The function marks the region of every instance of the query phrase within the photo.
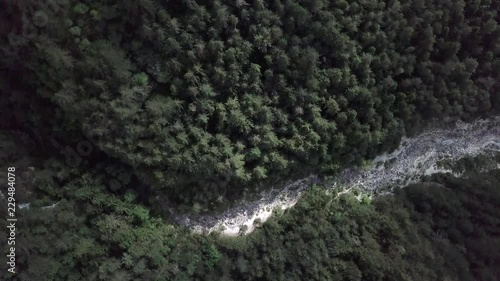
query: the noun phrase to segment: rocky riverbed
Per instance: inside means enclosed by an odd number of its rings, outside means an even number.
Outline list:
[[[375,158],[368,167],[347,169],[332,181],[322,183],[326,189],[332,189],[358,187],[368,191],[380,191],[384,189],[389,190],[394,187],[400,187],[418,181],[422,176],[442,172],[452,172],[438,166],[439,161],[444,160],[454,161],[467,156],[474,156],[484,153],[500,152],[500,117],[488,120],[479,120],[473,123],[457,122],[453,128],[429,130],[415,137],[403,139],[399,148],[393,152],[381,155]],[[176,222],[200,233],[209,233],[218,230],[222,235],[231,236],[244,235],[252,232],[258,223],[262,223],[270,217],[274,209],[284,209],[292,207],[307,188],[320,182],[319,177],[312,175],[306,178],[287,184],[279,190],[272,189],[262,193],[259,199],[251,202],[246,202],[217,215],[201,215],[177,214],[173,208],[166,207]]]
[[[283,210],[293,206],[307,188],[320,182],[320,179],[313,175],[308,177],[286,184],[278,190],[272,189],[261,193],[259,199],[241,204],[216,215],[211,215],[177,214],[174,208],[164,205],[176,223],[187,227],[198,233],[209,233],[215,231],[220,231],[223,235],[234,236],[251,233],[255,228],[258,221],[264,222],[270,217],[274,209],[279,208]]]
[[[177,224],[185,226],[198,233],[208,233],[217,231],[226,236],[237,236],[251,233],[259,223],[265,222],[272,214],[273,210],[280,209],[284,210],[293,206],[307,189],[315,184],[321,183],[327,191],[336,189],[343,193],[348,192],[355,187],[372,192],[390,192],[391,188],[401,187],[417,181],[424,175],[453,171],[440,168],[438,163],[443,160],[455,161],[467,156],[476,156],[480,154],[492,154],[500,151],[500,117],[487,120],[479,120],[473,123],[457,122],[454,127],[447,129],[439,129],[429,130],[415,137],[403,139],[398,149],[391,153],[387,153],[374,158],[367,167],[346,169],[332,180],[322,182],[318,176],[314,175],[285,184],[279,187],[272,187],[261,193],[257,200],[245,202],[216,215],[179,214],[175,208],[169,206],[166,201],[163,205]],[[19,208],[29,208],[30,203],[20,204]],[[45,207],[54,209],[58,203]],[[0,198],[4,196],[0,191]]]

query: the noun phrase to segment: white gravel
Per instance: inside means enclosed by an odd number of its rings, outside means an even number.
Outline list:
[[[475,156],[481,153],[489,153],[500,150],[500,116],[487,120],[480,120],[473,123],[457,122],[453,128],[430,130],[415,137],[403,139],[399,148],[393,152],[384,154],[377,157],[372,161],[372,165],[367,169],[354,168],[344,170],[334,181],[323,184],[329,190],[342,188],[344,192],[349,192],[354,186],[369,191],[375,191],[389,186],[400,187],[418,181],[422,175],[427,175],[451,171],[437,167],[437,163],[441,160],[448,159],[454,161],[467,156]],[[262,193],[258,200],[244,203],[216,215],[178,214],[174,208],[168,206],[167,202],[163,202],[165,209],[169,211],[175,221],[179,224],[185,226],[198,233],[208,233],[217,231],[226,236],[234,236],[250,234],[256,228],[254,221],[259,218],[262,224],[273,214],[273,210],[280,209],[284,210],[294,206],[306,189],[314,184],[319,183],[320,179],[316,175],[311,176],[292,182],[277,190],[273,188]],[[20,204],[20,208],[29,208],[29,203]],[[44,207],[45,208],[55,208],[58,203]],[[241,230],[242,226],[246,226],[246,231]],[[0,197],[4,197],[1,191]]]
[[[373,160],[370,168],[366,169],[353,168],[345,170],[332,183],[326,183],[327,189],[351,187],[359,187],[368,191],[374,191],[388,186],[399,187],[418,181],[421,176],[452,171],[437,167],[437,162],[444,159],[455,161],[466,156],[472,156],[493,151],[500,151],[500,117],[487,120],[480,120],[473,123],[457,122],[453,128],[430,130],[415,137],[403,139],[399,148],[393,152],[380,155]],[[291,207],[295,204],[306,189],[312,185],[321,181],[314,175],[288,184],[278,192],[274,190],[264,192],[261,198],[255,201],[245,203],[217,215],[196,216],[192,215],[178,215],[172,208],[168,208],[177,223],[185,226],[199,233],[207,233],[218,231],[225,236],[235,236],[248,234],[255,230],[254,220],[258,218],[263,223],[270,217],[275,209],[279,208],[283,210]],[[245,225],[247,230],[242,231],[241,227]]]

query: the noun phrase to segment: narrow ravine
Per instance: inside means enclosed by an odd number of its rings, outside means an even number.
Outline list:
[[[453,128],[429,130],[415,137],[403,139],[399,148],[391,153],[378,156],[374,159],[369,167],[348,169],[342,172],[334,181],[322,183],[328,189],[359,187],[368,191],[379,191],[388,187],[400,187],[418,181],[422,176],[442,172],[452,172],[438,167],[437,163],[442,160],[454,161],[467,156],[474,156],[484,153],[489,154],[500,150],[500,117],[487,120],[479,120],[473,123],[457,122]],[[217,231],[226,236],[234,236],[248,234],[254,230],[258,221],[263,222],[267,220],[275,209],[279,208],[284,210],[293,206],[308,187],[320,182],[318,176],[313,175],[290,183],[277,192],[273,189],[262,193],[258,200],[244,203],[216,215],[201,215],[177,214],[173,208],[166,208],[177,223],[187,227],[198,233],[208,233]]]
[[[198,233],[209,233],[217,231],[226,236],[235,236],[249,234],[256,228],[256,224],[265,222],[276,209],[286,209],[294,206],[304,192],[313,185],[320,183],[328,190],[337,189],[343,193],[348,192],[355,187],[372,192],[390,192],[390,187],[401,187],[416,182],[424,175],[451,171],[438,167],[437,163],[442,160],[456,161],[466,156],[475,156],[483,153],[490,154],[500,151],[500,116],[487,120],[479,120],[473,123],[457,122],[453,128],[429,130],[415,137],[403,139],[400,146],[394,152],[381,155],[375,158],[368,167],[347,169],[333,180],[326,182],[321,182],[318,176],[314,175],[286,184],[280,187],[273,187],[261,193],[259,199],[240,204],[216,215],[179,214],[175,209],[164,202],[164,208],[168,211],[175,222]],[[20,209],[29,208],[30,203],[19,204]],[[58,203],[44,207],[46,208],[55,208]],[[4,195],[0,193],[0,198]]]

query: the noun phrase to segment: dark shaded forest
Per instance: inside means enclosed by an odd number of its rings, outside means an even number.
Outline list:
[[[90,140],[101,152],[131,168],[141,181],[153,185],[173,201],[183,204],[199,203],[213,207],[223,190],[228,201],[244,190],[309,173],[331,174],[395,147],[403,134],[409,135],[429,125],[459,118],[467,120],[492,113],[499,108],[500,54],[499,2],[489,0],[460,1],[456,0],[371,1],[281,1],[202,1],[186,0],[98,1],[44,0],[40,1],[6,1],[2,3],[1,71],[3,128],[28,132],[46,154],[60,153],[61,149],[54,146],[54,139],[65,146],[74,145],[83,139]]]
[[[258,227],[252,235],[232,238],[220,237],[217,233],[200,235],[170,224],[142,204],[138,193],[132,188],[116,193],[107,188],[104,167],[115,168],[109,163],[78,176],[67,170],[61,170],[57,177],[66,183],[56,189],[50,165],[42,170],[19,173],[25,179],[36,182],[44,197],[32,200],[30,208],[18,211],[19,223],[17,273],[11,280],[169,280],[380,280],[470,280],[495,281],[500,277],[500,170],[471,175],[466,180],[439,173],[421,182],[398,190],[392,195],[379,196],[372,199],[364,195],[358,201],[354,194],[325,194],[324,188],[314,187],[308,191],[295,207],[284,212],[277,212],[266,223],[254,222]],[[59,197],[56,208],[43,208],[52,204],[53,197]],[[0,240],[5,241],[8,233],[0,232]],[[0,266],[5,270],[6,264]]]
[[[168,221],[160,214],[159,197],[179,206],[211,212],[263,187],[313,173],[326,177],[397,147],[402,136],[409,136],[431,126],[443,126],[458,119],[468,121],[497,114],[500,108],[500,2],[491,0],[363,0],[359,1],[291,0],[126,0],[120,1],[98,0],[4,0],[0,2],[0,167],[17,167],[17,202],[30,202],[29,208],[19,209],[18,272],[12,280],[364,280],[499,280],[500,256],[500,171],[478,174],[462,179],[440,174],[389,195],[358,201],[351,195],[325,195],[321,188],[312,188],[294,208],[273,217],[250,236],[232,238],[194,234]],[[8,233],[0,232],[0,241],[6,241]],[[7,184],[1,177],[2,192]],[[474,164],[465,159],[463,167]]]

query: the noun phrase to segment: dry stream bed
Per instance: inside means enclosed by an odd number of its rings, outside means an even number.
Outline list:
[[[405,186],[418,181],[422,176],[452,171],[440,167],[439,162],[443,160],[452,162],[468,156],[476,156],[482,154],[492,154],[500,151],[500,117],[487,120],[481,120],[471,123],[457,122],[454,127],[447,129],[438,129],[430,130],[411,138],[404,138],[399,147],[394,152],[381,155],[375,158],[368,167],[347,169],[334,179],[321,184],[328,190],[336,189],[351,190],[353,186],[369,192],[380,191],[390,192],[390,188]],[[286,209],[292,207],[309,187],[321,182],[318,176],[312,175],[308,177],[286,184],[281,190],[272,189],[261,193],[259,199],[244,203],[215,215],[177,214],[173,208],[166,208],[178,224],[185,226],[199,233],[208,233],[217,231],[226,236],[236,236],[250,233],[255,229],[257,221],[264,222],[272,215],[274,209]]]
[[[438,129],[430,130],[411,138],[404,138],[397,150],[381,155],[372,160],[368,167],[346,169],[332,180],[321,182],[320,178],[314,175],[288,183],[280,188],[272,188],[260,193],[257,200],[251,200],[230,208],[221,213],[213,215],[180,214],[172,207],[164,206],[176,223],[186,227],[198,233],[210,233],[216,231],[226,236],[235,236],[249,234],[256,228],[257,222],[263,223],[272,215],[274,210],[279,209],[283,210],[294,206],[304,192],[313,185],[320,183],[328,192],[335,189],[342,193],[348,192],[354,188],[360,189],[369,193],[376,193],[390,192],[391,188],[404,186],[418,181],[422,176],[451,171],[443,168],[438,164],[444,160],[452,163],[466,156],[491,155],[500,151],[500,116],[487,120],[479,120],[472,123],[457,122],[454,127],[447,129]],[[29,203],[20,204],[20,208],[29,208]],[[43,208],[56,208],[56,204]]]

